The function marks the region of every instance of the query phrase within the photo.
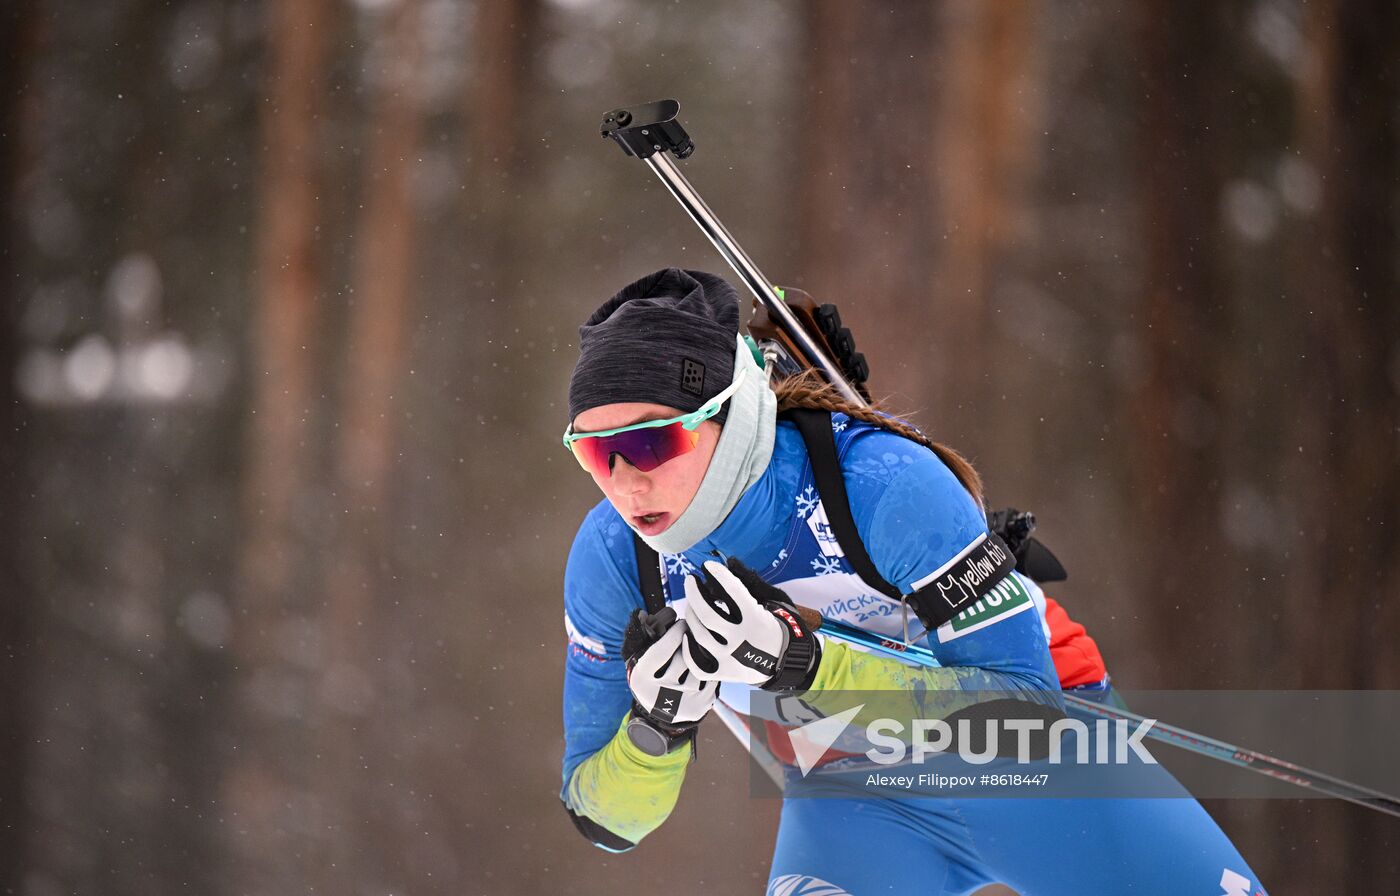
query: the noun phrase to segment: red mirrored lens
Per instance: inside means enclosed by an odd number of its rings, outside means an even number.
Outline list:
[[[637,429],[606,436],[578,438],[570,446],[581,465],[588,471],[601,478],[609,478],[611,469],[611,458],[616,453],[641,472],[648,472],[670,460],[694,449],[699,439],[698,431],[687,430],[679,421],[666,426]]]

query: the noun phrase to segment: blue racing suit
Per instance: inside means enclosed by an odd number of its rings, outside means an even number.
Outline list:
[[[1150,893],[1260,896],[1264,891],[1227,837],[1192,798],[1126,799],[883,797],[854,787],[844,793],[838,780],[822,798],[785,798],[768,891],[775,894],[842,893],[969,894],[990,883],[1004,883],[1023,894]],[[1048,651],[1043,595],[1034,584],[1014,573],[992,606],[990,596],[930,633],[896,601],[867,586],[853,571],[829,527],[804,444],[794,426],[780,419],[769,467],[712,535],[682,554],[661,556],[667,603],[684,601],[682,581],[707,559],[735,557],[784,590],[794,602],[893,639],[908,636],[931,649],[942,667],[930,670],[827,639],[812,691],[1058,692],[1059,685]],[[574,541],[565,575],[565,624],[569,639],[564,688],[565,748],[561,797],[571,812],[616,836],[609,845],[626,849],[661,824],[674,806],[691,755],[687,748],[659,758],[640,753],[622,731],[632,701],[619,648],[630,612],[643,607],[632,532],[605,499],[590,511]],[[906,594],[922,587],[988,532],[983,512],[946,466],[930,450],[885,430],[836,414],[832,417],[841,469],[856,527],[879,574]],[[749,713],[752,689],[725,683],[719,698],[739,713]]]

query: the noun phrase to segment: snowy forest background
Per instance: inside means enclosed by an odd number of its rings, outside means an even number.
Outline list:
[[[1144,0],[1135,3],[552,0],[286,0],[282,2],[10,0],[0,7],[0,478],[0,892],[79,894],[761,892],[778,803],[748,798],[748,767],[726,731],[709,722],[676,815],[632,856],[610,856],[583,842],[559,807],[562,565],[576,524],[598,496],[558,444],[577,324],[620,285],[663,265],[729,271],[652,176],[596,133],[605,110],[675,96],[698,149],[683,170],[771,278],[838,304],[872,363],[874,391],[977,461],[995,503],[1031,508],[1072,575],[1057,595],[1098,639],[1117,682],[1131,688],[1400,688],[1400,140],[1400,6],[1391,0]],[[1213,801],[1207,804],[1276,894],[1400,891],[1400,822],[1335,801]]]

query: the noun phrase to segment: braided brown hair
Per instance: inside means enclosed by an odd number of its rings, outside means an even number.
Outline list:
[[[933,451],[954,474],[980,506],[984,508],[983,485],[980,477],[970,462],[955,450],[933,441],[905,422],[881,412],[883,406],[879,402],[863,407],[849,401],[821,377],[819,372],[809,369],[799,374],[772,382],[772,387],[778,399],[778,412],[796,408],[809,408],[843,413],[850,417],[876,426],[915,442]]]

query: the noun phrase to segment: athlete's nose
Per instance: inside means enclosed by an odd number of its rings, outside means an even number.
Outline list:
[[[637,469],[620,454],[614,454],[610,460],[611,464],[611,471],[610,480],[614,491],[620,495],[630,496],[643,493],[649,489],[650,481],[649,477]]]

